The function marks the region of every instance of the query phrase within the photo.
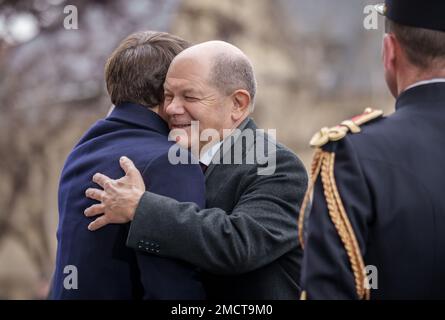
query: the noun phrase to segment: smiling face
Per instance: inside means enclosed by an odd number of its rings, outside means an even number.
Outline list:
[[[236,123],[232,118],[232,101],[231,96],[228,96],[221,92],[209,83],[209,76],[211,68],[211,64],[209,60],[205,59],[198,60],[193,58],[185,57],[181,57],[173,61],[168,72],[164,86],[165,90],[164,112],[166,113],[170,129],[182,129],[187,139],[180,139],[183,141],[187,140],[189,144],[185,145],[179,141],[184,147],[191,147],[191,121],[199,121],[199,133],[206,129],[214,129],[218,131],[221,138],[223,129],[232,129],[236,127]],[[199,142],[200,150],[208,142]]]

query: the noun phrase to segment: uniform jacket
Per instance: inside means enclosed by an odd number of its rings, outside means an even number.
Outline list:
[[[335,178],[342,201],[357,238],[365,265],[375,267],[377,271],[377,289],[370,289],[371,299],[424,299],[445,298],[445,209],[445,166],[445,83],[433,83],[413,87],[402,93],[397,100],[395,114],[363,125],[360,133],[350,134],[340,141],[330,143],[323,148],[335,153]],[[357,298],[350,264],[343,246],[328,213],[321,183],[319,178],[315,187],[312,210],[309,217],[303,272],[303,285],[310,299],[353,299]]]

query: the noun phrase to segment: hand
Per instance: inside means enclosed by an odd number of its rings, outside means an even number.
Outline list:
[[[120,167],[124,170],[126,175],[118,180],[114,180],[100,173],[96,173],[93,178],[93,181],[101,186],[103,190],[92,188],[87,189],[85,193],[87,197],[102,202],[99,204],[95,204],[86,209],[84,213],[86,217],[91,217],[103,214],[88,225],[88,230],[94,231],[109,224],[123,224],[132,221],[137,207],[142,196],[145,191],[145,185],[142,176],[131,160],[126,157],[121,157],[120,162]]]

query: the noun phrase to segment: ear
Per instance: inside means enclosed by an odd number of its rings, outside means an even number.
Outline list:
[[[383,41],[383,61],[384,67],[386,71],[392,73],[390,74],[395,74],[395,71],[397,67],[397,50],[400,50],[397,40],[394,35],[390,33],[385,35]]]
[[[246,90],[240,89],[241,90],[237,90],[231,95],[233,105],[232,110],[232,120],[237,121],[241,119],[245,114],[249,112],[249,108],[251,100],[250,94]]]

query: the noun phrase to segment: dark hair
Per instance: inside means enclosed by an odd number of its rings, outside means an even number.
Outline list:
[[[425,69],[434,68],[437,62],[441,66],[445,66],[445,32],[408,26],[399,24],[389,19],[386,19],[385,28],[387,33],[393,33],[399,41],[405,51],[410,62],[414,65],[421,68]]]
[[[250,93],[251,99],[251,110],[253,110],[256,91],[256,81],[252,65],[248,60],[248,59],[240,55],[238,56],[234,56],[222,53],[215,57],[212,65],[210,79],[212,85],[225,94],[229,95],[238,89],[243,89]]]
[[[116,105],[123,102],[130,102],[139,104],[151,108],[161,104],[164,98],[164,93],[163,84],[170,64],[176,55],[189,46],[188,42],[178,37],[162,32],[146,31],[132,34],[122,41],[108,59],[105,68],[105,76],[107,89],[113,104]]]

